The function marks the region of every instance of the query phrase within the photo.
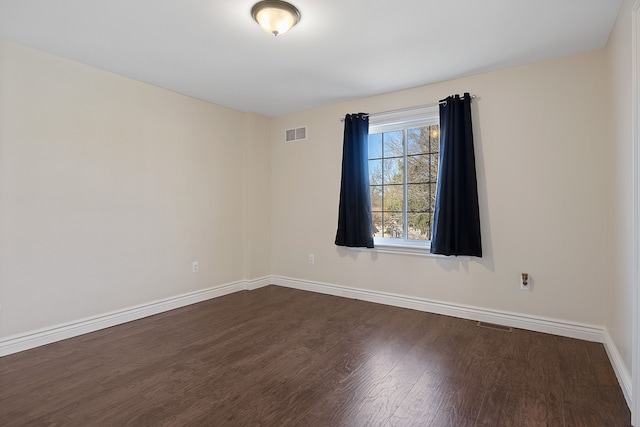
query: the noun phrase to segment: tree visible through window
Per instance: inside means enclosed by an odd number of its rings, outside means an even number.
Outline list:
[[[439,153],[439,126],[436,116],[417,124],[412,122],[370,127],[368,156],[373,230],[375,239],[399,239],[393,241],[430,241],[432,233],[433,215],[436,193]]]

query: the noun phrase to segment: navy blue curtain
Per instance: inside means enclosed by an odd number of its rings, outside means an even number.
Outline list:
[[[471,96],[466,92],[462,98],[458,95],[448,97],[440,102],[440,162],[434,216],[434,222],[430,253],[448,255],[467,255],[481,257],[482,253],[477,185],[471,114]]]
[[[339,246],[374,248],[373,239],[370,200],[368,162],[368,138],[369,120],[367,114],[360,113],[358,114],[346,114],[344,121],[344,134],[342,168],[342,175],[339,206],[338,225],[335,244]]]

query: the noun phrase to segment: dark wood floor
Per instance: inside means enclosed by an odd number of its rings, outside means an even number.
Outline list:
[[[13,355],[0,358],[0,426],[184,426],[377,426],[630,426],[630,414],[602,344],[519,330],[508,332],[480,327],[474,322],[399,308],[271,286],[253,291],[245,291]]]

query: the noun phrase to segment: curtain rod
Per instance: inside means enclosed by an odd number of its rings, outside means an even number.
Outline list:
[[[414,110],[442,105],[446,105],[447,100],[444,100],[433,103],[417,106],[400,109],[392,110],[381,112],[365,114],[366,117],[376,117],[374,116],[389,114],[402,112],[406,112]],[[470,95],[471,100],[476,99],[476,95]],[[342,122],[344,122],[344,118],[338,119]],[[464,99],[465,97],[464,95],[459,99]]]

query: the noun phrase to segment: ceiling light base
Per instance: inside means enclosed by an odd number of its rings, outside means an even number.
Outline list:
[[[256,3],[251,10],[251,14],[254,20],[262,27],[264,31],[275,36],[283,34],[288,31],[299,22],[301,15],[297,8],[289,3],[279,0],[266,0]]]

